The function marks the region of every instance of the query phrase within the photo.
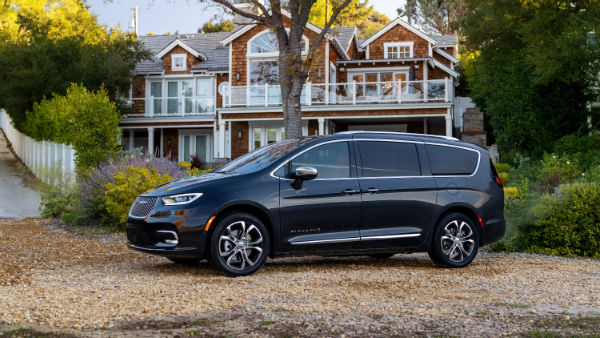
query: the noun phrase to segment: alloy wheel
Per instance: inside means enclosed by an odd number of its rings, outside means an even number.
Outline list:
[[[236,270],[243,270],[251,267],[257,264],[263,254],[263,235],[257,226],[245,221],[241,220],[230,224],[224,229],[220,236],[218,245],[220,258],[229,268]]]
[[[447,256],[450,261],[459,263],[469,258],[473,253],[475,246],[475,235],[470,225],[466,222],[462,220],[453,220],[444,227],[441,238],[441,247],[443,254]]]

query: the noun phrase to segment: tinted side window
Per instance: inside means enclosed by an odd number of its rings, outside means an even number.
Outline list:
[[[294,159],[291,164],[291,172],[293,173],[296,168],[303,166],[314,167],[318,172],[317,179],[330,178],[350,178],[350,159],[348,142],[337,142],[322,145],[305,152]]]
[[[358,141],[361,159],[362,177],[369,177],[404,176],[418,176],[421,174],[416,145],[411,143],[371,141]]]
[[[431,145],[426,145],[427,151],[430,159],[432,174],[435,175],[470,175],[475,171],[478,159],[478,152],[454,147]]]

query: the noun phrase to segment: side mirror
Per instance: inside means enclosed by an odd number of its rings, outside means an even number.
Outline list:
[[[317,169],[316,169],[312,167],[299,167],[295,169],[294,174],[295,181],[294,181],[293,185],[296,190],[301,189],[303,181],[315,179],[317,177],[318,173]]]

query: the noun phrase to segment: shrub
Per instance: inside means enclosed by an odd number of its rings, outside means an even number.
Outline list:
[[[169,174],[161,174],[156,169],[150,168],[139,168],[131,167],[117,173],[114,177],[113,181],[102,185],[105,189],[106,205],[108,212],[112,217],[121,226],[125,225],[129,210],[136,197],[150,188],[156,185],[173,180]]]
[[[62,192],[54,186],[46,193],[41,195],[41,200],[40,204],[39,209],[43,218],[55,218],[67,213],[70,212],[76,203],[76,194],[71,190],[66,190]]]
[[[505,200],[511,200],[520,198],[520,193],[517,187],[504,187],[504,196]]]
[[[499,176],[502,180],[505,185],[509,182],[509,174],[506,172],[499,172],[498,174]]]
[[[108,212],[105,193],[106,193],[105,185],[114,181],[114,177],[120,172],[124,172],[128,168],[151,168],[161,175],[168,175],[174,179],[182,178],[186,176],[186,172],[179,167],[175,161],[168,157],[151,157],[147,155],[132,155],[113,158],[102,163],[85,175],[78,176],[78,193],[80,201],[80,209],[84,211],[89,223],[96,223],[109,226],[115,224],[116,220]]]
[[[600,164],[600,135],[578,134],[572,134],[563,137],[556,142],[554,149],[557,154],[570,157],[577,161],[582,171],[588,170],[592,167]]]
[[[543,196],[540,203],[534,207],[533,211],[537,219],[533,224],[523,227],[521,239],[527,242],[528,249],[533,252],[559,255],[600,257],[600,183],[580,183],[562,185],[555,194]]]
[[[495,166],[495,167],[498,172],[508,172],[511,168],[511,166],[509,164],[505,163],[497,163],[493,165]]]
[[[108,97],[106,90],[102,89],[96,92],[89,91],[81,85],[73,84],[67,90],[66,96],[55,95],[50,101],[45,99],[35,104],[32,111],[27,113],[27,134],[38,140],[44,140],[67,144],[71,144],[77,153],[76,161],[78,174],[84,173],[106,160],[119,154],[119,142],[120,132],[118,128],[120,117],[115,105]]]
[[[561,184],[580,178],[582,173],[578,166],[576,161],[571,160],[565,156],[561,156],[545,154],[542,161],[542,166],[540,170],[540,179],[545,191],[548,192],[552,192],[555,188]]]

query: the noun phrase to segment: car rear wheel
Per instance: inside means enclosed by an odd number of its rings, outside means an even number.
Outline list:
[[[471,219],[464,214],[456,213],[451,213],[442,218],[438,224],[434,233],[433,245],[428,254],[436,264],[446,267],[455,268],[465,267],[471,263],[477,254],[479,246],[479,230]]]
[[[270,240],[268,232],[264,224],[257,218],[251,214],[243,213],[234,213],[223,218],[216,226],[210,237],[209,260],[212,266],[226,275],[232,277],[243,276],[252,274],[259,270],[264,264],[269,253],[270,247]]]

